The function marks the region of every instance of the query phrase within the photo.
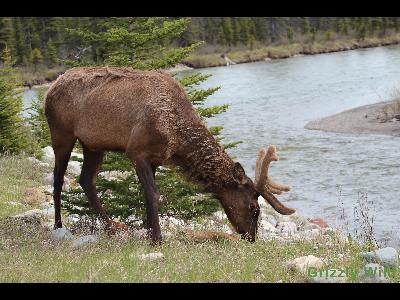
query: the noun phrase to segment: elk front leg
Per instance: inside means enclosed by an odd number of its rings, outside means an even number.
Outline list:
[[[158,212],[160,195],[157,190],[155,183],[154,172],[155,169],[148,160],[144,159],[135,159],[135,167],[138,178],[144,189],[145,199],[146,204],[147,222],[147,226],[153,245],[160,244],[161,242],[161,229],[160,229]]]

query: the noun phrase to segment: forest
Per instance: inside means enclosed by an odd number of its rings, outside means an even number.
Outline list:
[[[187,46],[201,40],[208,46],[243,47],[247,49],[268,45],[286,44],[296,42],[305,43],[312,42],[319,39],[328,40],[351,38],[362,40],[369,36],[381,37],[390,32],[397,32],[399,28],[400,17],[195,17],[190,19],[186,30],[178,38],[163,41],[164,46]],[[40,66],[50,68],[62,64],[67,60],[79,57],[85,53],[95,62],[104,60],[104,49],[93,43],[82,43],[82,33],[86,32],[99,33],[104,32],[111,28],[121,26],[121,18],[99,17],[1,17],[0,22],[0,53],[6,48],[10,49],[14,66],[30,67],[35,70]],[[180,18],[167,18],[175,21]],[[133,19],[141,19],[141,17],[134,17]],[[159,18],[161,23],[165,18]]]

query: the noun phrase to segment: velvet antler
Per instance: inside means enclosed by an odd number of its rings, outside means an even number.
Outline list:
[[[273,194],[280,194],[284,191],[286,192],[290,190],[289,186],[277,183],[273,181],[269,178],[268,173],[269,164],[273,161],[280,160],[276,153],[276,148],[273,144],[268,147],[268,150],[264,148],[260,149],[256,163],[255,182],[256,187],[258,191],[265,200],[277,211],[282,214],[287,215],[293,214],[296,210],[289,208],[285,207]]]

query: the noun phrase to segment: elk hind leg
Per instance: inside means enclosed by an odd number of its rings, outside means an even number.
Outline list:
[[[62,227],[61,214],[61,194],[62,188],[64,181],[64,177],[68,164],[73,147],[76,141],[76,138],[68,138],[64,136],[59,139],[54,138],[53,134],[52,145],[54,151],[55,161],[55,165],[53,175],[54,175],[53,190],[53,198],[54,202],[55,218],[54,229],[60,228]]]

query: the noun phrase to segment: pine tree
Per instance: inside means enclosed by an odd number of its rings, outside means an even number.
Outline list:
[[[26,138],[23,129],[23,120],[21,116],[22,106],[22,97],[17,95],[15,91],[17,84],[16,77],[12,68],[13,62],[10,49],[7,46],[2,53],[2,60],[4,63],[4,67],[0,69],[0,153],[3,152],[18,153],[26,147]]]
[[[14,20],[14,47],[18,65],[19,64],[26,65],[30,63],[31,61],[31,54],[30,43],[29,45],[27,44],[25,32],[21,22],[21,18],[19,17],[15,17]]]
[[[10,49],[13,43],[13,33],[12,18],[8,17],[1,17],[0,20],[0,54],[7,46],[11,52],[12,54],[12,49]]]
[[[171,66],[178,62],[200,43],[195,43],[185,47],[175,48],[167,47],[185,30],[190,20],[186,19],[171,20],[167,18],[152,17],[154,18],[128,18],[110,19],[104,24],[107,30],[100,32],[79,29],[67,30],[67,34],[81,38],[82,47],[91,47],[91,51],[101,48],[104,52],[105,60],[99,60],[94,63],[87,59],[79,62],[70,62],[70,64],[81,65],[83,61],[88,65],[103,65],[133,67],[143,69],[157,69]],[[186,219],[216,211],[219,207],[218,202],[209,195],[198,196],[201,191],[200,187],[189,182],[179,173],[179,168],[173,169],[162,168],[156,172],[157,185],[163,199],[160,209],[161,214],[174,215]],[[130,172],[127,177],[109,181],[101,176],[97,182],[97,187],[100,194],[105,208],[112,217],[118,217],[123,221],[128,221],[128,217],[133,214],[138,217],[144,219],[143,191],[134,172]],[[191,76],[179,79],[182,85],[186,87],[189,100],[193,103],[202,118],[209,118],[226,111],[228,105],[204,107],[204,101],[219,88],[213,88],[201,90],[194,87],[209,77],[207,76],[196,74]],[[62,195],[65,206],[70,213],[92,214],[82,190],[75,189]],[[133,171],[131,163],[124,155],[117,153],[106,153],[102,169],[112,171]],[[217,139],[221,140],[220,134],[222,127],[213,127],[209,129]],[[233,147],[236,143],[226,144],[226,147]]]
[[[43,56],[40,50],[41,49],[35,48],[32,52],[32,59],[31,57],[32,62],[34,65],[34,71],[37,72],[37,66],[43,62]]]
[[[302,33],[305,34],[309,34],[311,27],[309,19],[309,17],[303,17],[302,20]]]
[[[293,41],[293,34],[294,36],[293,28],[290,26],[288,26],[287,29],[287,38],[290,43],[294,42]]]
[[[48,67],[53,67],[57,64],[58,60],[57,54],[57,50],[51,38],[50,38],[47,43],[46,46],[46,56]]]

